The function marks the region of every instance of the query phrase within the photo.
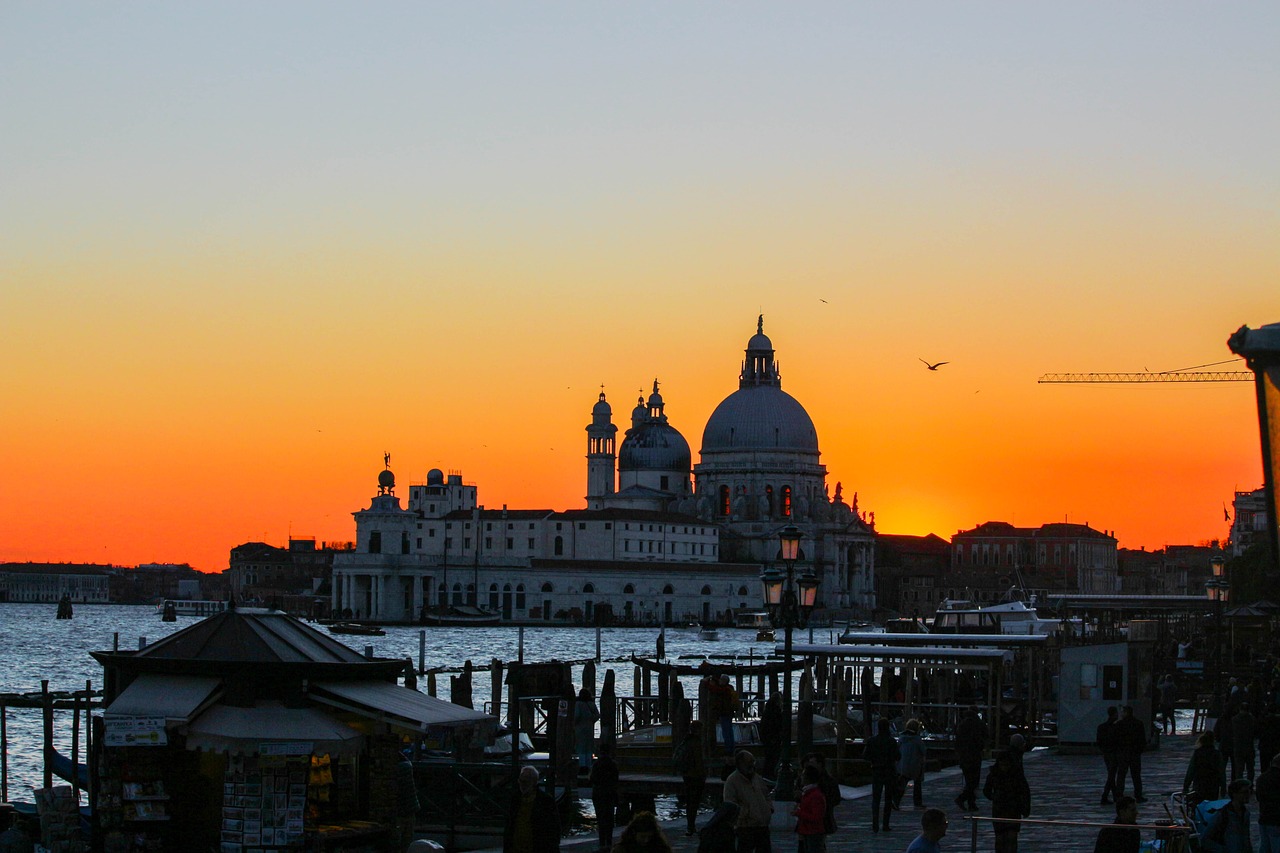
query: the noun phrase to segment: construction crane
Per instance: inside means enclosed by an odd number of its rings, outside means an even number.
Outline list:
[[[1038,378],[1037,384],[1079,384],[1083,383],[1106,384],[1173,382],[1231,382],[1254,381],[1256,375],[1251,371],[1204,371],[1203,368],[1238,362],[1234,359],[1174,371],[1152,372],[1047,373]]]

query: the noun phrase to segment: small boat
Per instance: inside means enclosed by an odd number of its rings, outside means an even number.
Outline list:
[[[720,638],[718,628],[704,625],[699,627],[698,634],[698,638],[705,641],[718,641]]]
[[[501,614],[468,605],[454,605],[444,612],[433,612],[425,608],[421,611],[419,620],[420,624],[456,627],[461,626],[484,626],[501,624]]]
[[[195,616],[206,617],[226,610],[228,602],[221,600],[180,600],[166,599],[156,606],[156,612],[162,616],[163,621],[176,621],[176,616]]]
[[[934,618],[932,633],[969,633],[1023,635],[1053,635],[1062,629],[1062,622],[1058,619],[1040,617],[1037,613],[1033,597],[1029,605],[1020,600],[1013,600],[983,607],[977,606],[973,602],[949,599],[943,601]]]
[[[852,621],[847,623],[838,638],[838,642],[846,644],[856,642],[856,638],[862,635],[884,633],[885,629],[883,627],[872,622],[864,621]]]
[[[330,633],[336,634],[370,636],[383,636],[387,633],[383,629],[375,625],[369,625],[351,622],[337,622],[327,626]]]
[[[756,640],[760,642],[772,642],[776,641],[776,634],[774,629],[770,628],[760,628],[756,634]]]

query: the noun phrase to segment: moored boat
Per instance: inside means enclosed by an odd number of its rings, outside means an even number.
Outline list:
[[[330,633],[336,634],[370,636],[382,636],[386,634],[385,630],[377,626],[351,622],[337,622],[327,626]]]
[[[501,614],[484,610],[480,608],[464,605],[454,605],[444,612],[434,612],[424,609],[420,615],[420,623],[426,625],[433,625],[457,627],[462,626],[484,626],[501,624]]]

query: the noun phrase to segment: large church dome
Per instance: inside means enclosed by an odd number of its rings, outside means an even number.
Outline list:
[[[802,405],[793,397],[778,387],[754,386],[737,390],[719,404],[710,417],[703,433],[702,453],[733,450],[793,450],[817,453],[819,449],[815,425]]]
[[[780,373],[774,360],[774,350],[770,340],[763,332],[761,317],[756,332],[748,343],[740,377],[740,387],[720,403],[709,418],[703,434],[702,454],[729,451],[778,450],[819,453],[815,424],[802,405],[793,397],[781,389]]]

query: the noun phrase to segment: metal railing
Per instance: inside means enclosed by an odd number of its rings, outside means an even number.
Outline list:
[[[1161,848],[1162,853],[1182,853],[1186,848],[1187,837],[1195,833],[1194,828],[1178,823],[1160,823],[1120,824],[1112,822],[1005,818],[987,817],[976,815],[964,815],[963,819],[970,822],[970,853],[977,853],[978,845],[979,823],[986,822],[994,826],[1002,824],[1015,824],[1020,827],[1035,826],[1066,827],[1100,830],[1108,827],[1151,831],[1155,833],[1157,839],[1166,842]]]

